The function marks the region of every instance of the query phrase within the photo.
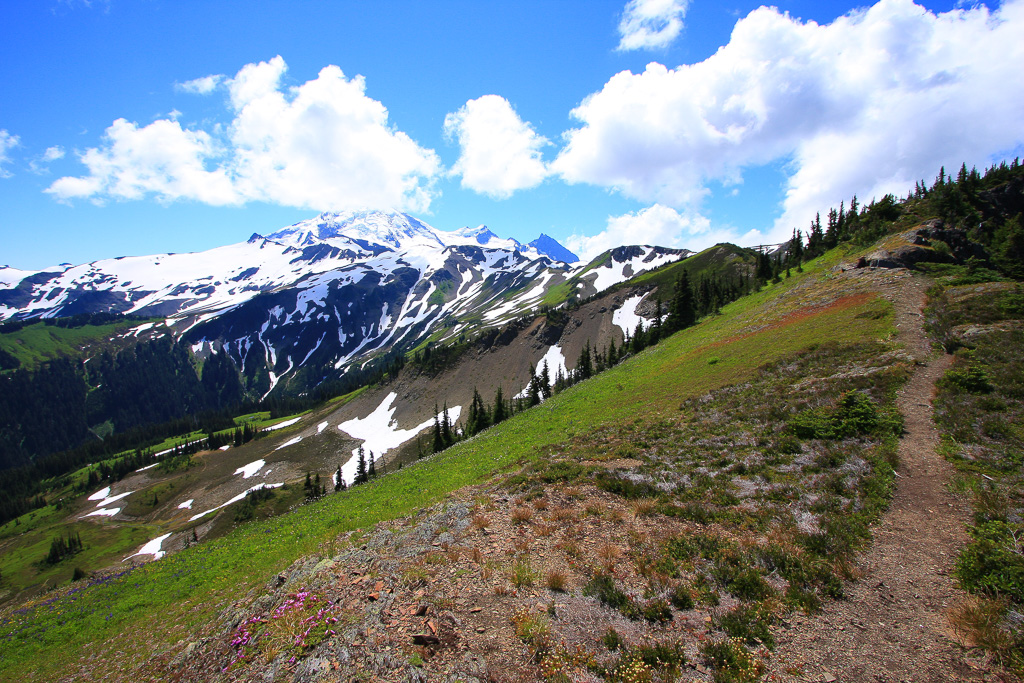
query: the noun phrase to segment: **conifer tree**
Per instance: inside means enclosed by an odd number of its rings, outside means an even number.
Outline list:
[[[376,473],[374,453],[370,450],[368,460],[368,479],[376,478]]]
[[[543,364],[541,373],[539,377],[540,389],[541,394],[544,399],[550,398],[551,394],[551,385],[549,367],[548,361],[545,359]]]
[[[492,423],[496,425],[505,420],[508,416],[502,389],[500,384],[496,391],[492,413]]]
[[[455,433],[452,422],[451,422],[446,402],[444,402],[443,415],[441,425],[441,432],[443,447],[446,448],[452,445],[455,441]]]
[[[358,484],[363,483],[367,481],[367,466],[365,454],[363,447],[359,446],[357,454],[358,459],[356,473],[353,483]]]
[[[445,447],[442,428],[439,415],[441,415],[435,402],[434,414],[435,413],[434,421],[432,453],[436,453],[442,451]]]

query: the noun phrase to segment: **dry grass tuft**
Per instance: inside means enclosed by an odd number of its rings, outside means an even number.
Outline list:
[[[548,537],[552,535],[555,531],[557,527],[556,526],[544,523],[538,523],[535,527],[538,535],[542,537]]]
[[[546,575],[546,586],[551,590],[559,592],[565,592],[567,583],[567,576],[564,571],[556,570],[551,570]]]
[[[652,516],[656,513],[658,506],[657,502],[653,499],[643,499],[636,502],[633,507],[634,515],[639,518]]]
[[[516,507],[511,514],[511,521],[515,524],[526,524],[530,523],[533,517],[533,511],[527,507]]]

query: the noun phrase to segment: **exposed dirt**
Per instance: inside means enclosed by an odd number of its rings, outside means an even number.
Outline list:
[[[768,680],[793,681],[952,681],[1011,680],[987,666],[983,657],[966,652],[955,641],[947,616],[949,609],[965,596],[955,583],[953,568],[957,553],[966,541],[965,526],[969,519],[969,504],[951,494],[946,487],[954,468],[937,453],[939,438],[931,417],[935,383],[949,365],[950,357],[933,352],[922,326],[927,280],[907,277],[889,295],[896,307],[899,339],[918,360],[918,369],[897,400],[907,429],[899,447],[900,463],[896,490],[890,508],[875,531],[874,543],[858,565],[863,578],[848,588],[848,599],[827,604],[821,614],[811,617],[797,617],[777,629],[778,648],[769,669]]]

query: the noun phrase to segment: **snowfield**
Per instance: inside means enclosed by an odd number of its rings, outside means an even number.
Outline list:
[[[242,474],[244,479],[250,478],[259,472],[265,464],[264,459],[260,459],[236,469],[233,474]]]
[[[126,560],[141,555],[153,555],[155,560],[161,559],[166,553],[161,550],[162,544],[165,540],[171,536],[171,532],[162,536],[153,539],[141,547],[139,551],[124,558]]]
[[[264,431],[272,431],[284,428],[292,425],[300,421],[303,418],[298,417],[265,428]]]
[[[189,521],[194,521],[206,515],[221,509],[241,500],[250,492],[264,488],[277,488],[283,486],[283,482],[272,484],[261,484],[254,486],[239,494],[222,504],[216,507],[207,510],[191,517]]]
[[[280,450],[287,447],[298,443],[302,441],[302,436],[297,436],[275,448],[275,451]]]
[[[625,336],[632,336],[636,329],[637,324],[643,324],[645,331],[652,323],[652,322],[636,314],[636,309],[643,299],[645,295],[639,295],[628,298],[621,307],[613,312],[613,323],[621,328]]]
[[[398,447],[415,437],[418,433],[434,424],[434,417],[411,429],[401,430],[393,417],[397,407],[391,407],[397,397],[397,393],[391,392],[373,412],[364,418],[357,418],[341,423],[337,428],[353,438],[363,441],[362,447],[368,460],[371,452],[378,459],[391,449]],[[350,459],[342,465],[342,475],[347,485],[354,480],[358,462],[358,447],[353,450]],[[448,408],[449,419],[453,423],[457,422],[461,414],[462,406]],[[442,418],[440,413],[437,419]]]
[[[112,517],[120,512],[121,508],[110,508],[108,509],[102,509],[91,512],[87,514],[82,517],[83,518],[91,516],[105,516]]]

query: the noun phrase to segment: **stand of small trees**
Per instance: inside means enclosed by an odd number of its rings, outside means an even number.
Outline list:
[[[66,558],[74,555],[82,551],[84,547],[79,534],[73,535],[69,533],[66,540],[62,535],[52,540],[48,554],[44,560],[46,564],[54,565],[60,562]]]

